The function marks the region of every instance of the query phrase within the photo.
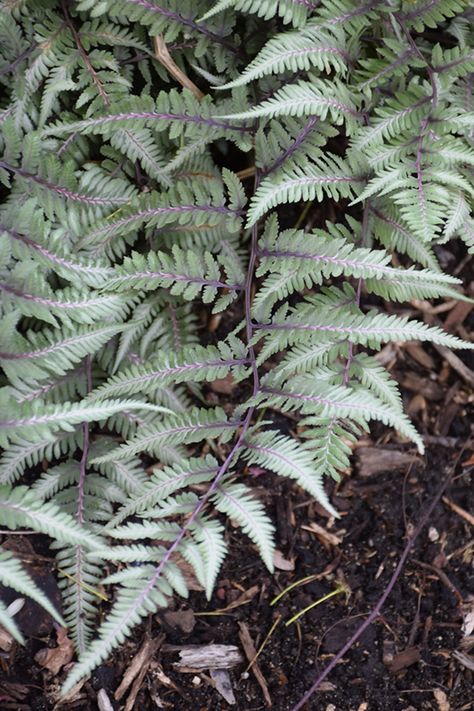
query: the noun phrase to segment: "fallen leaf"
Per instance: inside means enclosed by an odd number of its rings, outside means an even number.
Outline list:
[[[470,595],[462,606],[463,619],[462,630],[464,637],[469,637],[474,631],[474,596]]]
[[[438,705],[439,711],[450,711],[450,705],[447,697],[445,693],[440,689],[434,689],[433,694]]]
[[[186,610],[170,611],[169,610],[163,613],[163,621],[173,629],[181,631],[185,635],[190,635],[195,627],[196,622],[193,610],[187,608]]]
[[[214,670],[210,670],[210,675],[215,685],[216,690],[217,690],[229,705],[235,705],[236,701],[232,686],[231,680],[228,671],[221,669],[216,669]]]
[[[216,393],[228,395],[232,394],[236,386],[236,384],[232,373],[229,373],[226,377],[215,380],[209,383],[210,388]]]
[[[72,641],[67,636],[67,628],[59,628],[57,631],[57,638],[58,646],[53,648],[45,648],[38,651],[34,658],[39,665],[49,670],[55,675],[60,671],[60,669],[71,661],[74,655],[74,646]]]
[[[309,531],[313,533],[319,538],[333,546],[339,546],[342,542],[343,539],[328,531],[322,526],[314,522],[311,522],[307,525],[302,525],[301,529]]]
[[[393,660],[388,664],[388,668],[391,673],[397,673],[420,661],[421,655],[419,647],[409,647],[404,650],[394,655]]]
[[[273,563],[277,569],[290,572],[295,570],[295,566],[294,559],[285,559],[283,555],[280,550],[274,550]]]

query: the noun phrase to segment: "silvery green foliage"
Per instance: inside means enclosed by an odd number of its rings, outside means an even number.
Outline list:
[[[66,690],[107,657],[145,615],[166,604],[172,594],[187,595],[187,584],[176,554],[188,561],[209,598],[227,552],[224,523],[231,517],[256,546],[269,570],[273,569],[273,525],[246,472],[254,465],[294,481],[337,517],[323,485],[325,476],[337,479],[349,463],[350,445],[376,419],[423,447],[422,439],[404,412],[397,386],[376,358],[383,344],[418,339],[456,348],[468,345],[439,329],[401,315],[363,309],[362,293],[396,303],[413,299],[460,298],[459,281],[441,271],[433,247],[456,237],[474,250],[473,193],[473,0],[321,0],[84,0],[74,3],[27,0],[3,3],[0,12],[0,108],[1,255],[0,359],[4,374],[1,385],[0,521],[3,527],[27,527],[49,534],[57,553],[65,621],[76,644],[79,660],[66,683]],[[53,611],[16,560],[0,555],[0,579]],[[243,400],[234,407],[208,405],[205,384],[229,376],[242,385]],[[204,95],[179,87],[154,55],[153,37],[161,35],[173,58]],[[274,410],[299,413],[298,436],[285,435],[271,424]],[[108,585],[115,602],[96,635],[97,586]],[[204,309],[223,315],[214,343],[202,342]],[[307,231],[298,214],[322,203],[318,213],[338,216]],[[7,609],[0,607],[0,621],[21,641],[21,635]],[[228,156],[241,155],[242,179],[227,166]],[[436,31],[441,43],[433,45],[425,29]],[[103,581],[103,561],[109,562],[110,575]],[[394,267],[394,253],[406,266]]]

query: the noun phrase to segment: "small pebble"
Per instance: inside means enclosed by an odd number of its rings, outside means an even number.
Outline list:
[[[439,534],[436,528],[432,526],[429,528],[428,535],[429,539],[431,542],[435,542],[439,540]]]

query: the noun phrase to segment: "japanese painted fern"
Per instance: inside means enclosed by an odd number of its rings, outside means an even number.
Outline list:
[[[141,618],[188,589],[179,560],[187,560],[209,598],[226,553],[225,521],[236,520],[272,571],[274,538],[271,518],[252,491],[249,464],[294,480],[336,517],[323,483],[348,466],[351,442],[375,419],[392,427],[423,450],[422,439],[404,413],[397,386],[375,356],[384,343],[418,339],[456,348],[468,345],[437,328],[383,309],[383,301],[462,297],[456,279],[441,272],[434,247],[455,237],[474,250],[473,0],[370,0],[192,0],[3,0],[0,16],[0,81],[2,85],[0,167],[1,342],[0,519],[3,527],[26,526],[50,535],[56,550],[65,621],[77,645],[78,662],[66,682],[67,689],[107,657]],[[9,552],[0,555],[0,580],[55,610]],[[209,404],[207,383],[230,376],[241,385],[242,401],[222,408]],[[96,586],[109,585],[115,603],[95,637]],[[272,425],[272,411],[299,413],[297,436],[286,435]],[[217,334],[203,335],[205,313],[223,314]],[[0,622],[22,639],[7,609],[0,607]],[[174,65],[155,53],[155,37],[166,44]],[[428,30],[435,28],[441,40],[433,46]],[[240,155],[241,174],[228,169]],[[381,308],[365,309],[366,295]],[[103,580],[104,560],[111,573]]]

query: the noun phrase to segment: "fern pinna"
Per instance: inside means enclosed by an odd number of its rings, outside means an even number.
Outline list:
[[[434,247],[456,237],[473,250],[473,3],[465,0],[410,1],[300,0],[80,0],[3,2],[0,16],[2,101],[0,174],[4,197],[0,213],[2,270],[1,361],[3,372],[1,399],[0,519],[8,527],[27,526],[53,537],[64,596],[63,617],[76,643],[79,660],[66,682],[66,690],[106,658],[145,614],[166,605],[171,594],[188,595],[177,552],[189,562],[209,597],[226,554],[225,521],[230,516],[252,540],[270,571],[273,565],[273,525],[244,473],[250,463],[295,481],[337,517],[324,488],[324,477],[338,478],[348,464],[352,441],[376,419],[423,447],[422,439],[404,413],[398,388],[375,354],[387,341],[425,340],[454,348],[468,345],[435,327],[363,304],[461,296],[457,279],[441,272]],[[233,408],[207,405],[205,384],[231,375],[247,397]],[[5,583],[51,607],[14,558],[1,554],[0,577]],[[99,583],[113,586],[113,606],[95,637],[96,605],[94,590]],[[202,308],[223,313],[218,339],[202,341]],[[299,413],[297,436],[284,435],[271,424],[273,411]],[[157,36],[167,47],[178,70],[171,73],[153,52]],[[0,607],[0,622],[22,639],[7,608]],[[239,175],[225,166],[237,154],[244,168]],[[431,45],[428,29],[437,28],[443,44]],[[185,75],[192,88],[181,88],[174,78]],[[105,560],[111,575],[102,579]]]

